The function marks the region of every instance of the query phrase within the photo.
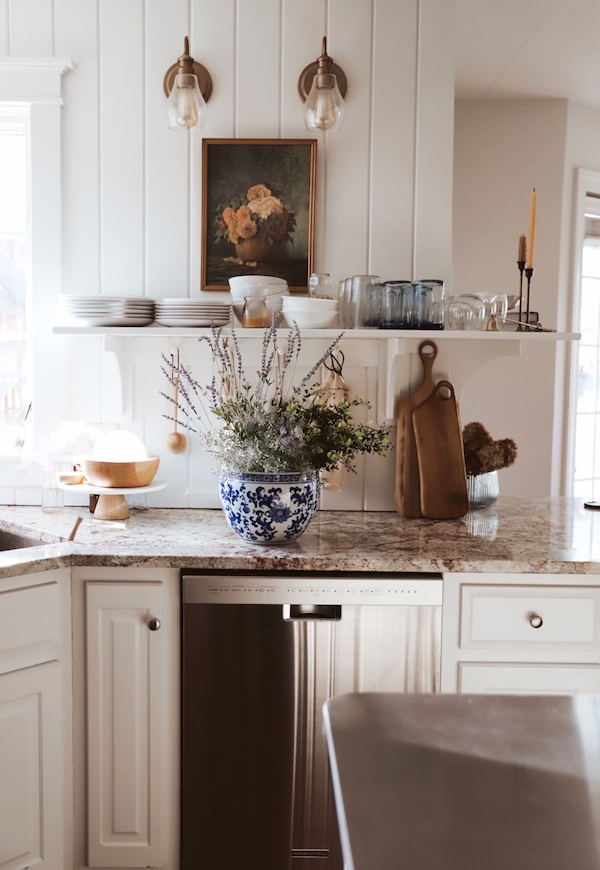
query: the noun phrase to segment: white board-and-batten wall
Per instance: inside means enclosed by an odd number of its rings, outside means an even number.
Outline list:
[[[348,90],[343,130],[318,135],[314,269],[329,272],[335,282],[351,274],[379,274],[383,278],[439,277],[451,282],[454,0],[218,0],[0,0],[0,56],[4,61],[53,57],[69,58],[74,65],[63,80],[61,192],[62,274],[49,293],[125,295],[197,298],[200,292],[200,253],[202,190],[201,137],[167,131],[162,77],[182,51],[184,35],[189,35],[192,55],[209,69],[214,85],[203,135],[209,138],[307,138],[296,84],[301,70],[320,54],[322,37],[327,34],[329,53],[347,74]],[[156,505],[215,505],[215,484],[204,457],[194,447],[180,457],[169,454],[165,445],[170,423],[164,419],[160,352],[169,352],[176,340],[127,338],[127,379],[134,401],[124,417],[115,413],[110,360],[100,337],[47,334],[48,345],[34,348],[37,388],[53,391],[57,399],[36,422],[36,431],[51,434],[64,420],[104,426],[120,425],[135,431],[162,460],[160,476],[169,481],[168,489],[147,499]],[[341,496],[331,496],[331,506],[392,508],[393,459],[391,455],[367,475],[361,472]],[[377,404],[378,352],[369,341],[344,372],[350,385],[373,403],[373,417],[382,418]],[[62,368],[60,382],[45,383],[44,356],[58,354]],[[3,487],[2,500],[11,500],[11,486]]]

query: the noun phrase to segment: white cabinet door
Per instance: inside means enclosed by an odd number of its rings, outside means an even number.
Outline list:
[[[155,621],[163,621],[163,583],[90,583],[86,584],[88,764],[88,862],[90,867],[163,867],[165,860],[165,663],[164,632]]]
[[[64,867],[64,826],[62,702],[60,664],[53,663],[5,675],[0,678],[0,869],[5,870],[20,870],[31,867],[50,870]]]
[[[55,870],[69,867],[66,845],[71,829],[71,714],[70,571],[61,569],[4,579],[0,587],[0,870],[23,870],[34,866],[43,870]]]

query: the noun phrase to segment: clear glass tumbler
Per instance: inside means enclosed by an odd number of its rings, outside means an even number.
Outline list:
[[[423,279],[414,282],[413,321],[413,328],[424,330],[444,329],[444,281],[436,279]]]
[[[329,273],[311,273],[309,280],[308,295],[312,297],[316,297],[332,299],[335,298],[333,292],[333,287]]]
[[[350,328],[361,328],[367,326],[369,306],[369,289],[373,284],[381,285],[381,278],[376,275],[357,275],[352,277],[351,282],[351,293],[350,318],[353,322]]]
[[[254,297],[250,296],[245,298],[242,316],[242,326],[253,328],[265,328],[270,325],[271,317],[265,298],[261,296]]]
[[[45,468],[42,490],[41,506],[44,513],[56,513],[62,511],[64,507],[64,491],[58,487],[58,471],[56,466]]]
[[[410,329],[412,325],[413,285],[409,280],[384,281],[381,303],[381,314],[380,327],[386,329]]]

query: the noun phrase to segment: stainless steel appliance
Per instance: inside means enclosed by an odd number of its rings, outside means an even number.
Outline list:
[[[367,575],[286,573],[238,574],[184,572],[182,578],[183,633],[181,870],[339,870],[343,867],[322,726],[322,705],[330,696],[348,692],[435,691],[438,686],[442,584],[441,575]]]

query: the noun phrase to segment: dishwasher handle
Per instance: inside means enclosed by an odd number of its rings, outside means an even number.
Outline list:
[[[342,617],[342,605],[312,604],[298,604],[296,605],[282,605],[282,612],[284,621],[339,621]]]

